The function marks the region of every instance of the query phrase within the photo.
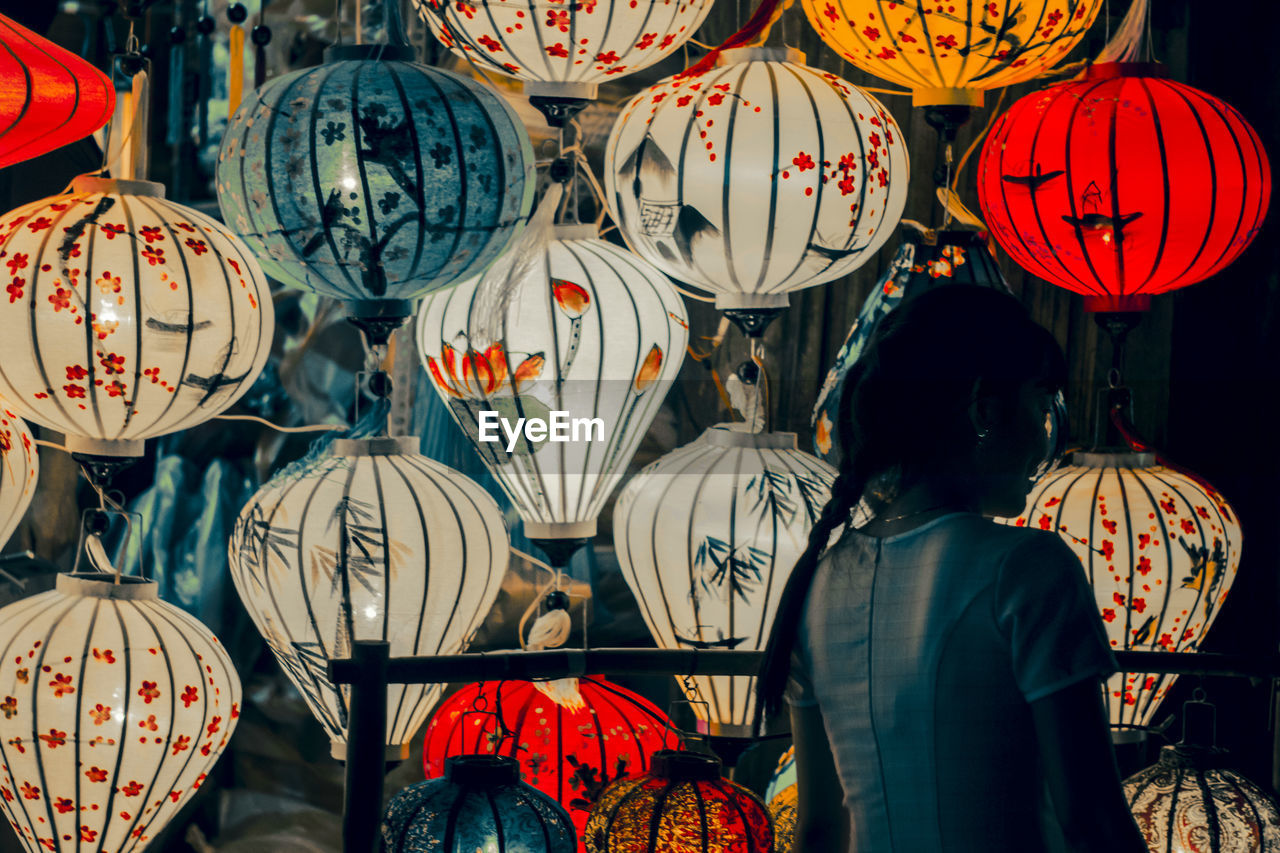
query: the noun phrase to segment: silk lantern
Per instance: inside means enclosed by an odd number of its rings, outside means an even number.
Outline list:
[[[88,136],[101,127],[112,117],[115,103],[115,90],[109,78],[90,63],[0,14],[0,134],[0,168],[30,159]]]
[[[433,385],[524,519],[524,534],[533,539],[585,538],[595,535],[597,517],[620,478],[679,370],[687,343],[687,322],[683,304],[668,280],[643,260],[595,237],[594,226],[556,226],[553,239],[537,249],[511,285],[505,304],[485,298],[486,286],[477,278],[424,300],[417,325],[419,351]],[[521,417],[551,422],[553,412],[563,412],[563,435],[523,436],[513,441],[491,420],[500,416],[513,427]],[[496,440],[484,440],[479,427],[485,411],[494,412],[485,434]]]
[[[242,510],[229,543],[230,574],[241,599],[276,658],[330,737],[334,757],[345,758],[349,689],[336,687],[326,676],[329,660],[349,658],[353,640],[388,641],[392,656],[459,654],[496,600],[510,553],[505,526],[497,505],[481,487],[459,473],[416,453],[417,437],[335,440],[328,455],[283,473],[264,485]],[[389,761],[406,758],[410,741],[439,697],[441,685],[388,685],[386,741]]]
[[[1099,0],[1010,0],[961,4],[885,3],[874,0],[803,0],[804,14],[826,44],[857,68],[912,90],[913,105],[982,106],[984,91],[1031,80],[1055,65],[1082,39],[1104,4]]]
[[[189,614],[158,599],[156,582],[107,574],[58,574],[55,589],[16,602],[0,610],[0,712],[1,795],[8,820],[28,852],[85,850],[142,851],[199,789],[230,738],[240,713],[241,685],[229,658],[215,636]]]
[[[1180,744],[1162,746],[1158,762],[1125,780],[1124,789],[1135,819],[1152,853],[1280,853],[1280,811],[1274,798],[1260,787],[1227,767],[1226,754],[1220,750]]]
[[[659,647],[758,650],[764,648],[785,582],[807,543],[809,532],[829,497],[837,472],[829,465],[797,449],[794,433],[753,433],[722,425],[706,430],[697,440],[660,458],[631,479],[619,497],[614,516],[614,540],[620,568]],[[708,717],[711,734],[749,734],[754,688],[753,676],[692,676],[693,681],[709,708],[694,702],[695,713]]]
[[[719,760],[712,756],[693,752],[662,751],[654,755],[650,775],[620,781],[607,788],[587,824],[586,853],[769,853],[775,852],[774,831],[766,809],[753,792],[722,777]]]
[[[1057,532],[1080,558],[1114,649],[1174,652],[1197,652],[1235,578],[1240,561],[1241,531],[1233,508],[1208,484],[1194,476],[1156,464],[1154,453],[1075,453],[1068,463],[1039,480],[1030,492],[1024,513],[1006,523]],[[1106,690],[1111,723],[1117,726],[1146,726],[1175,679],[1163,674],[1118,673],[1109,680]]]
[[[389,804],[381,831],[388,853],[426,853],[432,851],[467,853],[574,853],[577,838],[568,815],[554,800],[520,780],[519,762],[507,757],[467,755],[447,758],[444,778],[418,783],[399,792]]]
[[[977,176],[981,208],[995,238],[1019,265],[1048,282],[1085,295],[1087,311],[1145,311],[1151,296],[1199,282],[1230,264],[1254,238],[1264,218],[1270,195],[1270,167],[1257,133],[1235,109],[1207,93],[1168,79],[1162,65],[1110,62],[1091,66],[1084,79],[1062,83],[1020,99],[995,124],[984,145]]]
[[[513,110],[489,88],[456,74],[413,62],[413,49],[383,45],[349,45],[328,48],[325,63],[274,79],[247,97],[231,119],[219,153],[216,178],[219,203],[226,221],[244,237],[269,275],[289,285],[344,301],[354,317],[407,318],[414,298],[481,272],[504,250],[530,213],[534,183],[533,156],[528,136]]]
[[[835,362],[828,371],[813,410],[812,423],[815,429],[814,446],[820,458],[836,463],[840,455],[835,427],[847,375],[861,355],[880,320],[905,300],[943,285],[952,283],[983,286],[1009,292],[1009,288],[994,257],[986,246],[984,232],[955,230],[923,233],[909,232],[885,272],[872,288],[836,356]]]
[[[24,422],[0,401],[0,549],[6,543],[24,516],[33,498],[38,480],[39,460],[32,435]]]
[[[632,249],[673,278],[712,292],[720,309],[776,312],[788,304],[788,292],[843,277],[868,260],[887,239],[902,214],[908,182],[908,158],[902,134],[892,116],[869,94],[832,74],[804,66],[804,55],[794,50],[747,48],[722,51],[715,67],[698,74],[668,78],[650,87],[625,106],[607,142],[605,161],[607,199],[620,231]]]
[[[598,676],[577,679],[575,691],[543,691],[541,683],[525,681],[485,682],[469,685],[448,698],[433,714],[425,736],[423,755],[426,778],[440,778],[453,756],[472,754],[501,754],[517,760],[521,778],[567,809],[580,839],[588,817],[604,788],[616,780],[646,773],[651,753],[680,745],[668,716],[642,696]]]
[[[7,271],[6,299],[0,299],[0,393],[21,417],[65,434],[67,447],[73,451],[104,456],[142,456],[144,439],[179,431],[209,420],[233,404],[252,384],[268,358],[275,321],[268,284],[247,246],[217,221],[195,210],[164,199],[164,186],[150,182],[77,177],[69,194],[50,197],[16,209],[0,219],[0,263]]]
[[[525,90],[529,95],[594,99],[600,83],[645,69],[677,51],[696,31],[710,11],[712,0],[595,0],[545,5],[523,0],[413,0],[434,35],[455,53],[487,68],[525,80]]]
[[[798,801],[797,772],[795,762],[795,751],[793,745],[780,757],[777,768],[767,787],[765,797],[769,814],[774,826],[776,853],[793,853],[796,849],[796,833],[798,817]]]

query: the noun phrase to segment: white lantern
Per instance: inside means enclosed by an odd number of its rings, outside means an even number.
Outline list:
[[[220,223],[199,212],[164,199],[162,184],[80,177],[70,194],[43,199],[12,211],[0,221],[0,262],[9,272],[8,299],[0,299],[0,393],[22,417],[65,434],[73,451],[110,456],[141,456],[143,439],[186,429],[214,417],[234,403],[253,382],[269,357],[274,321],[268,283],[246,246]]]
[[[752,433],[722,425],[706,430],[697,440],[664,456],[636,475],[621,492],[614,514],[614,539],[620,567],[660,648],[710,648],[758,650],[767,642],[779,599],[790,572],[807,545],[809,532],[829,497],[837,472],[829,465],[797,449],[794,433]],[[748,734],[755,678],[739,676],[693,676],[709,710],[694,704],[698,716],[708,715],[712,734]]]
[[[155,582],[109,574],[59,574],[55,589],[14,603],[0,610],[0,712],[1,794],[6,815],[25,848],[33,853],[56,850],[142,851],[199,788],[226,745],[240,713],[241,684],[227,654],[207,628],[185,612],[158,599]]]
[[[26,424],[0,400],[0,548],[5,544],[23,518],[33,498],[38,479],[39,462],[33,438]]]
[[[1196,652],[1235,579],[1240,560],[1241,532],[1234,511],[1212,487],[1197,478],[1157,464],[1153,453],[1075,453],[1068,464],[1052,472],[1033,487],[1023,514],[1005,523],[1057,532],[1079,557],[1093,589],[1113,650]],[[1161,674],[1119,673],[1106,686],[1112,725],[1145,727],[1175,679]]]
[[[700,74],[665,79],[630,101],[617,121],[606,146],[605,174],[610,211],[631,248],[672,277],[713,292],[719,309],[781,309],[788,304],[787,292],[844,277],[872,257],[897,225],[905,203],[908,181],[906,141],[893,118],[875,98],[833,74],[806,67],[799,51],[752,48],[722,52],[717,67]]]
[[[242,510],[229,544],[231,576],[242,601],[276,658],[331,738],[334,757],[345,757],[349,688],[335,686],[326,675],[329,660],[349,658],[354,640],[386,640],[394,657],[461,653],[495,601],[508,563],[509,547],[504,522],[496,503],[480,486],[458,473],[417,453],[417,437],[336,440],[329,455],[268,482]],[[442,685],[389,685],[386,738],[390,760],[406,758],[408,745],[441,693]]]
[[[665,276],[634,255],[596,238],[592,226],[560,226],[515,287],[503,314],[487,318],[478,298],[480,278],[425,298],[418,319],[418,349],[435,387],[523,517],[525,535],[535,539],[585,538],[595,535],[596,520],[657,411],[682,362],[687,342],[687,322],[682,302]],[[521,419],[544,421],[564,433],[511,439],[503,432]],[[490,428],[482,435],[480,426],[486,411]],[[492,425],[498,417],[507,427]]]
[[[456,53],[486,67],[525,80],[528,94],[594,99],[598,83],[630,74],[655,64],[678,50],[696,32],[711,8],[712,0],[580,0],[568,3],[536,3],[531,0],[413,0],[436,38]]]

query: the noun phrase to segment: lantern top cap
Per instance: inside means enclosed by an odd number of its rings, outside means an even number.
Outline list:
[[[594,224],[559,224],[552,227],[552,237],[556,240],[581,240],[598,238],[599,232]]]
[[[762,432],[756,433],[734,428],[733,424],[720,424],[706,429],[700,438],[707,443],[720,447],[733,448],[742,448],[794,450],[798,448],[796,433],[787,432]]]
[[[1225,749],[1182,743],[1162,746],[1158,764],[1166,767],[1196,770],[1202,770],[1227,767],[1231,764],[1230,755]]]
[[[93,572],[82,572],[78,573],[59,573],[56,579],[56,591],[68,595],[119,600],[151,601],[158,600],[158,584],[154,581],[136,577]]]
[[[93,193],[116,194],[165,198],[165,186],[158,182],[109,178],[92,175],[80,175],[72,181],[72,192],[76,194],[89,194]]]
[[[445,765],[445,777],[449,782],[460,786],[486,788],[493,788],[518,784],[520,780],[520,764],[514,759],[503,756],[473,755],[460,755],[446,758]]]
[[[662,750],[653,754],[650,765],[650,776],[678,782],[689,781],[714,781],[722,778],[721,763],[717,757],[702,753],[672,750]]]
[[[358,439],[343,438],[334,440],[331,446],[333,455],[359,457],[371,456],[418,455],[420,448],[418,436],[395,436]]]
[[[1154,452],[1134,452],[1128,451],[1118,452],[1090,451],[1073,453],[1070,457],[1070,464],[1083,467],[1096,468],[1114,467],[1119,468],[1141,468],[1154,467],[1157,463]]]
[[[801,65],[806,63],[806,55],[800,50],[789,47],[745,47],[726,49],[718,54],[716,61],[716,67],[754,61],[765,61],[788,62]]]
[[[323,55],[325,64],[347,61],[384,61],[417,62],[417,51],[413,47],[405,45],[373,44],[350,44],[346,45],[332,45],[326,48]]]
[[[1089,66],[1086,75],[1086,79],[1095,80],[1125,77],[1149,77],[1166,78],[1170,76],[1167,66],[1156,62],[1110,62],[1108,63],[1095,63]]]

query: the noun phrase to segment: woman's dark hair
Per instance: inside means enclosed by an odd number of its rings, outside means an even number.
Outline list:
[[[873,478],[893,470],[907,486],[920,474],[939,469],[950,459],[972,448],[975,437],[968,413],[976,386],[984,394],[1011,397],[1024,382],[1039,381],[1052,391],[1064,389],[1067,369],[1063,353],[1050,332],[1035,323],[1018,300],[1004,292],[980,286],[948,285],[911,298],[884,317],[846,377],[839,402],[836,428],[842,456],[832,495],[810,533],[807,547],[792,571],[779,603],[757,685],[756,728],[761,727],[765,715],[780,712],[797,631],[820,558],[836,528],[847,524]]]

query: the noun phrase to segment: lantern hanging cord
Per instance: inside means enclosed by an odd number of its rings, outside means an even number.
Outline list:
[[[990,118],[984,127],[977,135],[962,155],[951,178],[950,187],[952,194],[956,193],[961,176],[966,165],[971,156],[981,143],[993,126],[996,119],[999,115],[1008,90],[1007,87],[1001,89],[1000,94],[991,112]]]
[[[342,429],[342,426],[320,424],[289,427],[278,425],[258,416],[250,415],[223,414],[214,416],[213,420],[243,421],[254,422],[267,427],[277,432],[289,434],[300,433],[324,432]]]

